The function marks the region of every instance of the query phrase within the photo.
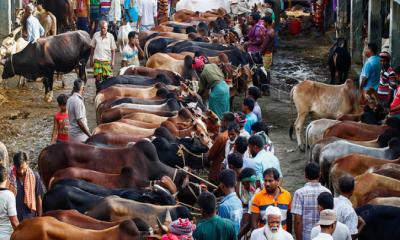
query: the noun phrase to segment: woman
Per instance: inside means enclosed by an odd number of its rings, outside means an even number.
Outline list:
[[[210,93],[208,98],[209,108],[221,118],[223,113],[228,112],[230,108],[229,103],[230,96],[229,92],[229,88],[224,79],[224,75],[216,64],[210,64],[208,60],[205,56],[198,56],[200,57],[195,57],[192,65],[193,69],[197,72],[200,78],[199,89],[199,93],[202,97],[206,91],[210,89]]]

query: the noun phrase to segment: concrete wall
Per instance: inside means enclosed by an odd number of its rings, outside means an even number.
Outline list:
[[[11,0],[0,0],[0,38],[3,38],[9,34],[11,30]]]

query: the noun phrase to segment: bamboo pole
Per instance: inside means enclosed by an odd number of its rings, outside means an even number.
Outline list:
[[[212,187],[216,189],[218,189],[218,186],[215,185],[206,180],[205,180],[200,177],[199,177],[196,175],[188,171],[183,168],[180,167],[176,165],[176,169],[177,168],[192,176],[193,177],[197,178],[198,180],[202,181]]]

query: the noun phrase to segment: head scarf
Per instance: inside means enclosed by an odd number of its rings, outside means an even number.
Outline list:
[[[193,60],[192,68],[195,70],[200,70],[204,67],[206,60],[207,59],[203,56],[198,56],[200,57],[195,57]]]
[[[170,232],[176,235],[181,236],[191,236],[193,231],[196,229],[196,225],[191,223],[189,219],[182,219],[180,218],[170,223],[169,228]]]

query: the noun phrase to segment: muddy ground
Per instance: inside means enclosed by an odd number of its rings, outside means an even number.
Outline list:
[[[313,37],[307,34],[296,37],[281,36],[280,48],[274,57],[274,65],[272,69],[273,85],[271,97],[264,97],[259,101],[263,111],[264,120],[271,126],[270,134],[276,149],[276,153],[281,162],[281,166],[284,174],[284,187],[292,192],[304,184],[303,170],[306,162],[305,155],[297,150],[297,144],[289,139],[288,133],[289,127],[295,116],[290,115],[290,106],[287,93],[298,80],[310,79],[320,81],[326,81],[328,77],[326,58],[330,42],[329,37],[319,38]],[[44,91],[40,82],[28,82],[27,86],[23,88],[16,87],[17,79],[8,79],[2,83],[0,90],[0,140],[8,147],[10,158],[16,151],[24,150],[29,152],[32,160],[31,167],[37,168],[37,158],[41,150],[49,144],[53,125],[53,117],[58,108],[55,100],[50,104],[43,102]],[[95,114],[94,103],[95,89],[93,77],[90,75],[87,91],[85,95],[85,101],[90,129],[95,128]],[[71,73],[64,76],[66,83],[66,89],[61,89],[61,82],[56,82],[54,96],[63,93],[70,94],[72,83],[77,74]],[[236,98],[236,110],[240,104],[242,98]]]

